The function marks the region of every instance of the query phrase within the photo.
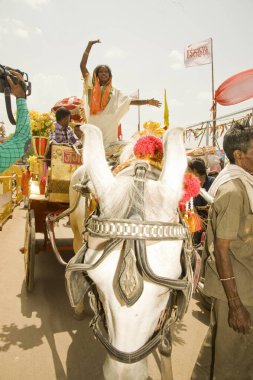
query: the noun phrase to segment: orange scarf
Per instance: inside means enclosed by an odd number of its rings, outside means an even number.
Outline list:
[[[91,91],[90,100],[90,114],[95,114],[99,112],[104,110],[108,103],[110,99],[110,94],[112,87],[112,79],[109,80],[105,87],[104,91],[102,91],[102,89],[99,83],[99,81],[96,75],[94,73],[94,83],[93,87]]]

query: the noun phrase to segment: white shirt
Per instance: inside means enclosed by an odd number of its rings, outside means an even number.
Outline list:
[[[103,137],[103,141],[105,146],[117,141],[118,137],[118,126],[123,116],[128,112],[131,101],[131,98],[122,94],[118,89],[112,87],[112,93],[111,98],[108,103],[105,109],[91,116],[88,103],[88,89],[91,89],[93,87],[92,83],[92,79],[89,73],[85,78],[84,85],[84,103],[87,123],[92,124],[96,126],[102,131]]]

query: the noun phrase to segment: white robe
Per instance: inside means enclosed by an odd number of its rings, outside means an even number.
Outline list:
[[[111,98],[109,102],[104,110],[92,116],[90,113],[88,102],[88,89],[92,88],[92,79],[89,73],[84,82],[84,101],[85,111],[87,123],[92,124],[96,126],[102,131],[103,137],[103,141],[105,146],[117,141],[118,137],[118,126],[123,116],[128,112],[131,101],[131,98],[122,94],[119,90],[113,87],[112,92]]]

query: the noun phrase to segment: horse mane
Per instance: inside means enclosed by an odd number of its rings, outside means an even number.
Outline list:
[[[132,140],[134,139],[131,140],[126,144],[120,155],[119,160],[120,164],[121,164],[125,162],[131,158],[134,157],[134,146],[136,142],[136,140]]]
[[[159,220],[167,221],[174,220],[175,218],[177,207],[177,203],[174,202],[176,196],[169,189],[165,195],[163,185],[159,181],[149,178],[152,173],[159,174],[158,169],[154,168],[150,165],[148,171],[143,194],[135,185],[133,174],[135,163],[135,161],[132,161],[131,165],[118,174],[115,178],[115,183],[103,193],[103,201],[101,205],[101,217],[107,218],[126,219],[133,204],[136,211],[139,215],[144,215],[145,219],[152,221]]]
[[[127,219],[130,210],[133,203],[137,212],[144,213],[143,204],[143,196],[136,187],[134,181],[134,177],[127,175],[120,175],[115,178],[115,184],[111,187],[106,190],[103,194],[103,201],[101,205],[101,216],[106,218],[121,219]],[[137,196],[135,195],[137,192]]]

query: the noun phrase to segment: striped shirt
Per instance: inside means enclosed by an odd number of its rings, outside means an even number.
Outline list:
[[[7,141],[0,145],[0,173],[1,173],[8,168],[24,155],[28,148],[31,142],[30,118],[29,113],[27,106],[26,99],[22,98],[17,98],[16,101],[17,107],[17,111],[16,130],[14,136]]]
[[[72,128],[68,126],[67,129],[56,122],[55,125],[55,130],[50,133],[50,141],[52,141],[58,143],[73,144],[73,145],[78,142],[79,144],[79,141]]]

